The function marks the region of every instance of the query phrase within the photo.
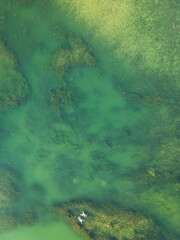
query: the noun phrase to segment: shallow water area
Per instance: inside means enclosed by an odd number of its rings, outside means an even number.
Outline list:
[[[85,239],[79,236],[72,230],[70,226],[63,222],[62,221],[56,222],[51,221],[50,223],[44,222],[40,222],[33,226],[29,227],[25,227],[17,229],[16,230],[7,232],[0,235],[0,240],[12,240],[16,239],[21,240],[27,239],[25,240],[31,240],[32,238],[35,240],[47,240],[51,239],[56,240],[71,240],[69,239],[76,240],[81,240]]]
[[[86,4],[75,0],[70,1],[58,0],[49,1],[27,0],[6,1],[0,0],[0,40],[4,49],[0,69],[7,69],[8,74],[3,73],[4,78],[0,79],[0,139],[0,168],[6,172],[2,181],[4,185],[0,189],[0,213],[3,217],[0,223],[0,229],[8,228],[0,234],[0,240],[23,239],[81,240],[65,222],[41,221],[46,214],[50,214],[55,203],[89,200],[100,203],[108,201],[118,204],[122,208],[140,212],[146,217],[154,220],[165,240],[177,240],[179,235],[179,178],[180,110],[180,91],[177,56],[178,48],[178,1],[166,1],[163,6],[158,0],[148,4],[144,1],[102,1],[100,6],[96,0],[87,0]],[[8,220],[5,227],[1,222],[5,214]],[[16,179],[17,189],[11,184]],[[17,198],[13,196],[15,189],[18,193]],[[26,90],[20,97],[23,86]],[[165,21],[162,16],[169,14]],[[105,234],[108,240],[113,237]],[[9,84],[4,85],[6,77]]]

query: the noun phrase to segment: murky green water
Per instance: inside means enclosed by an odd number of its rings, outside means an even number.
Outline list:
[[[58,221],[59,222],[53,222],[48,221],[44,221],[36,223],[36,225],[29,227],[25,227],[10,231],[1,234],[1,240],[11,240],[15,239],[24,240],[24,239],[31,240],[32,238],[36,240],[43,240],[48,239],[59,240],[67,240],[71,239],[76,240],[80,240],[84,239],[82,238],[73,232],[73,231],[66,223]]]
[[[50,214],[52,205],[57,202],[86,198],[99,201],[110,200],[118,203],[124,207],[140,211],[153,218],[159,225],[165,240],[178,239],[180,221],[178,212],[180,208],[179,193],[179,181],[180,105],[180,91],[178,55],[179,47],[179,1],[154,1],[150,3],[146,1],[111,1],[103,0],[98,3],[94,0],[84,3],[80,0],[66,1],[62,0],[54,1],[10,1],[0,0],[0,38],[5,46],[7,51],[11,53],[17,61],[17,69],[28,83],[29,91],[25,100],[13,107],[2,107],[0,114],[0,166],[12,169],[17,173],[20,179],[20,197],[15,203],[8,205],[8,211],[12,212],[21,217],[28,211],[33,213],[32,225],[15,228],[0,234],[0,240],[23,239],[54,239],[70,240],[83,239],[73,232],[70,227],[63,222],[55,222],[51,218],[39,224],[43,215]],[[12,82],[0,92],[0,99],[3,91],[8,93],[4,101],[11,101],[12,97],[10,93]],[[0,207],[2,213],[7,207],[1,198]],[[18,85],[14,95],[19,91]]]

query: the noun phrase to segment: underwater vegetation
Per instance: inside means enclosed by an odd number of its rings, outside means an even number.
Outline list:
[[[1,216],[0,221],[0,232],[13,228],[16,226],[17,226],[17,221],[15,217],[13,216],[12,212],[12,208],[18,200],[18,199],[20,196],[20,192],[18,188],[19,182],[19,178],[17,174],[12,170],[8,169],[7,167],[1,166],[0,169],[0,212]]]
[[[9,108],[15,107],[17,106],[26,99],[29,93],[29,86],[26,80],[18,69],[18,64],[16,59],[14,55],[8,50],[7,49],[1,39],[0,40],[0,110],[3,110]]]
[[[179,102],[179,73],[180,65],[178,60],[179,38],[179,4],[175,1],[161,1],[157,0],[152,2],[131,0],[131,1],[122,0],[108,1],[89,0],[85,2],[82,0],[75,0],[69,1],[55,0],[54,5],[58,8],[59,6],[59,11],[64,13],[66,20],[65,26],[78,34],[83,36],[95,50],[99,49],[98,59],[103,62],[102,67],[110,72],[116,77],[115,86],[120,87],[129,93],[134,93],[142,97],[146,96],[150,98],[154,98],[162,102],[175,103]],[[70,22],[69,14],[72,14],[74,21]],[[77,23],[78,27],[74,27]]]
[[[37,219],[37,214],[38,210],[36,206],[34,206],[26,207],[24,211],[18,211],[19,207],[19,204],[22,204],[21,200],[23,197],[23,192],[22,187],[21,178],[17,172],[13,169],[12,169],[8,166],[0,166],[0,212],[1,216],[0,221],[0,232],[6,231],[14,228],[34,223]],[[42,207],[38,206],[39,210]]]
[[[18,176],[13,172],[15,171],[9,170],[9,169],[5,167],[1,167],[0,170],[0,206],[2,207],[10,205],[17,201],[19,194],[19,188],[18,190],[19,181]]]
[[[0,151],[0,232],[28,225],[35,225],[41,217],[51,215],[66,219],[78,233],[83,235],[86,239],[101,240],[178,240],[180,235],[180,202],[179,198],[180,182],[180,68],[178,54],[180,47],[179,2],[175,0],[156,0],[152,1],[140,0],[18,0],[0,0]],[[76,217],[83,211],[88,214],[81,225]]]
[[[67,219],[76,231],[85,236],[89,239],[98,240],[137,240],[139,239],[144,240],[157,239],[161,239],[161,235],[159,231],[159,227],[149,218],[148,219],[142,215],[140,213],[125,209],[122,208],[116,204],[110,203],[97,203],[89,201],[83,201],[79,202],[74,201],[66,203],[54,205],[54,210],[55,216],[62,216]],[[82,217],[83,221],[81,225],[77,218],[82,212],[83,210],[88,217]]]
[[[75,67],[83,65],[85,65],[89,67],[91,67],[95,66],[95,60],[91,53],[88,50],[87,46],[83,42],[81,39],[75,38],[71,36],[67,36],[67,43],[66,43],[68,47],[65,50],[64,48],[58,51],[53,58],[53,63],[52,63],[54,68],[59,74],[60,75],[64,75],[68,71],[70,67]]]
[[[58,35],[66,36],[66,47],[59,50],[52,58],[52,66],[58,78],[58,88],[54,89],[50,89],[49,92],[48,105],[53,109],[59,113],[61,117],[61,119],[65,119],[66,122],[76,120],[78,113],[77,114],[79,102],[83,100],[83,94],[80,93],[75,85],[71,79],[69,81],[67,78],[68,73],[71,68],[80,67],[84,67],[91,68],[95,67],[96,62],[94,57],[91,53],[89,49],[86,45],[82,40],[75,37],[69,35],[60,31],[62,33]],[[69,113],[67,114],[65,109],[69,108],[69,112],[72,112],[72,114]]]

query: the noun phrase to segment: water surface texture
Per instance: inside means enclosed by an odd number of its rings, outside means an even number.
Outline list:
[[[124,208],[140,212],[148,218],[152,218],[159,228],[164,240],[177,240],[180,236],[180,201],[179,197],[180,185],[180,78],[179,54],[180,26],[180,5],[178,0],[59,0],[0,0],[0,197],[0,240],[22,239],[65,240],[85,239],[75,233],[67,223],[53,218],[51,211],[53,204],[84,199],[101,202],[107,201],[114,202]]]

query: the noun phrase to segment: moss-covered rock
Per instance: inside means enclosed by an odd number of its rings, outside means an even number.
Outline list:
[[[9,52],[2,41],[0,39],[0,110],[2,110],[18,106],[21,102],[25,100],[29,92],[29,87],[27,82],[23,76],[18,69],[18,65],[16,60],[12,53]]]
[[[62,216],[66,218],[73,226],[76,231],[82,234],[88,238],[86,239],[101,240],[135,240],[139,239],[144,240],[146,239],[151,240],[156,240],[160,239],[160,234],[157,225],[150,219],[145,217],[139,213],[121,208],[118,205],[110,203],[99,204],[93,202],[86,201],[82,202],[70,202],[54,206],[54,211],[57,216]],[[81,225],[77,218],[83,210],[87,215],[84,219],[83,223]]]

